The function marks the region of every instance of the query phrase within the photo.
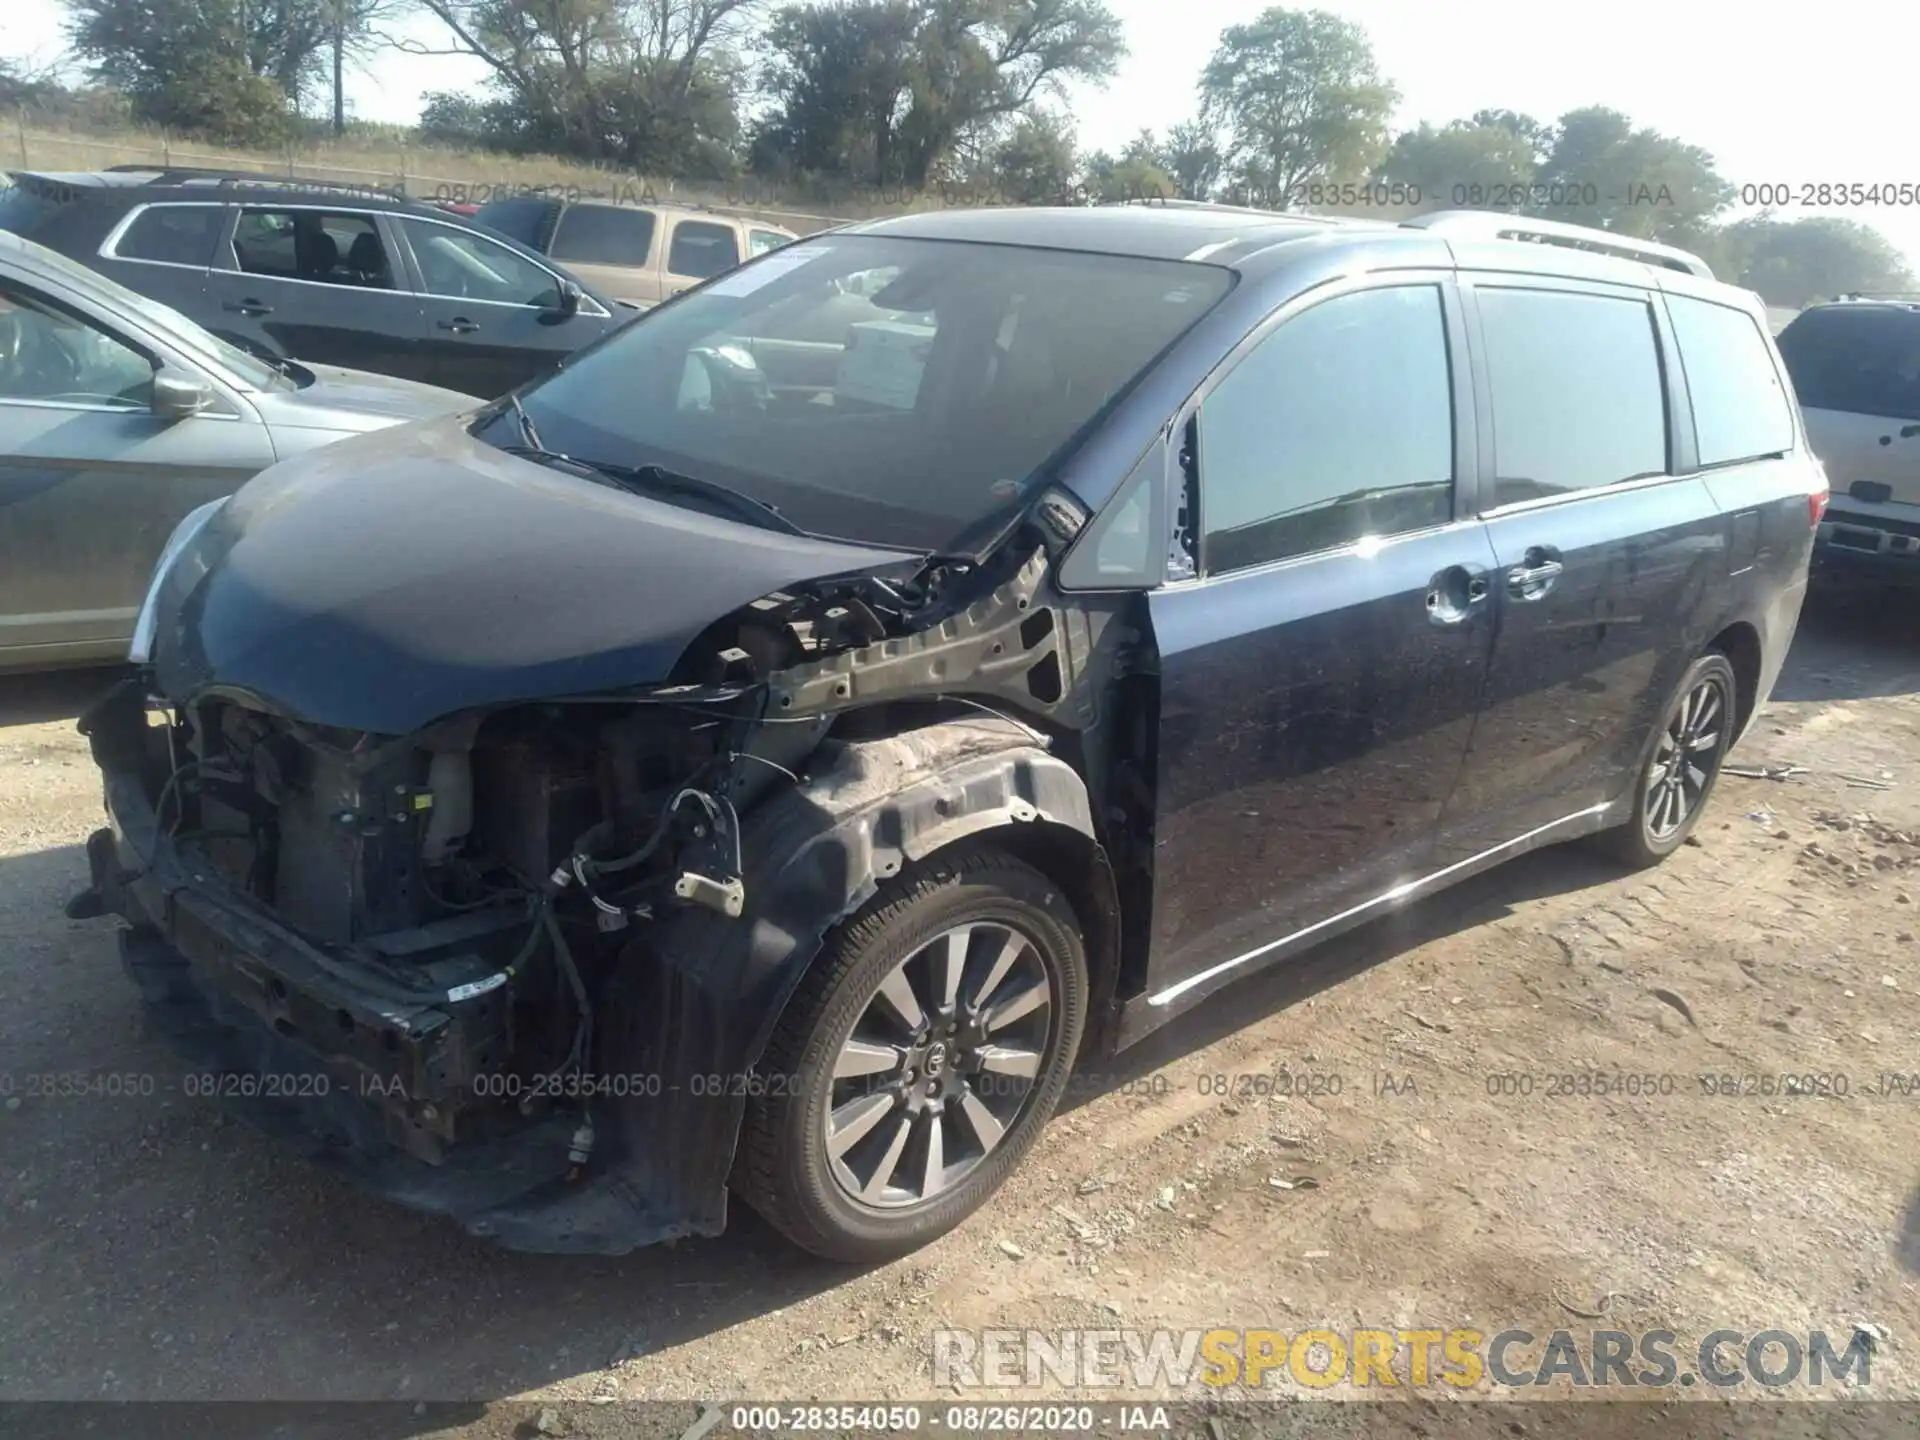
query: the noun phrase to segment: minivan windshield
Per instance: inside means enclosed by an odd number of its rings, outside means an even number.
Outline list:
[[[1859,303],[1823,306],[1803,312],[1784,329],[1776,341],[1802,406],[1901,420],[1920,420],[1920,312],[1903,307]]]
[[[806,533],[919,551],[961,555],[982,548],[1108,406],[1231,288],[1231,271],[1196,263],[968,242],[841,234],[788,245],[676,298],[582,353],[520,397],[542,447],[601,467],[655,467],[735,489]],[[481,421],[481,437],[503,447],[520,443],[525,433],[509,407]]]

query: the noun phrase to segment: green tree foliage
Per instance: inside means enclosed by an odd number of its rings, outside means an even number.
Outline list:
[[[1877,231],[1860,222],[1840,217],[1814,216],[1783,222],[1764,214],[1736,222],[1723,231],[1726,243],[1716,271],[1758,292],[1772,305],[1796,308],[1851,292],[1914,291],[1915,279],[1901,254]]]
[[[1466,207],[1516,210],[1522,207],[1535,174],[1536,158],[1528,140],[1504,125],[1474,121],[1456,121],[1439,128],[1425,123],[1398,136],[1380,166],[1376,177],[1387,184],[1407,186],[1410,194],[1417,191],[1419,208],[1430,210]]]
[[[245,6],[238,0],[69,0],[68,25],[73,48],[91,67],[94,77],[127,95],[135,119],[233,143],[276,143],[290,131],[289,98],[318,55],[321,35],[318,5],[312,0],[260,0]]]
[[[1635,128],[1627,116],[1601,106],[1568,111],[1558,122],[1551,149],[1536,175],[1537,214],[1632,236],[1691,246],[1707,239],[1715,220],[1734,199],[1735,188],[1719,174],[1709,152],[1647,128]]]
[[[744,78],[730,48],[759,0],[419,0],[445,26],[447,41],[440,47],[402,46],[415,53],[471,54],[489,66],[493,82],[481,105],[483,143],[514,151],[549,151],[659,172],[699,176],[730,171],[740,130],[738,111]],[[444,125],[453,113],[442,107],[434,117]]]
[[[1211,199],[1216,192],[1225,171],[1225,156],[1217,135],[1200,120],[1190,120],[1172,127],[1162,147],[1159,163],[1172,179],[1180,196],[1191,199]]]
[[[1073,194],[1078,164],[1071,124],[1045,112],[1023,116],[992,152],[988,187],[994,196],[1013,204],[1060,204]]]
[[[1475,127],[1491,127],[1505,130],[1525,143],[1530,161],[1529,170],[1536,169],[1545,162],[1552,149],[1555,136],[1555,128],[1523,113],[1505,109],[1482,109],[1474,113],[1467,123]]]
[[[943,175],[968,137],[995,134],[1070,79],[1099,80],[1110,76],[1125,52],[1119,22],[1100,0],[863,0],[851,5],[808,4],[788,7],[777,14],[765,38],[763,84],[773,108],[755,138],[754,157],[762,167],[791,173],[840,174],[879,184],[922,188]]]
[[[1225,138],[1224,161],[1237,193],[1286,209],[1297,186],[1318,181],[1339,180],[1371,173],[1388,147],[1388,122],[1399,95],[1379,74],[1366,33],[1357,25],[1321,10],[1297,11],[1270,8],[1250,24],[1227,27],[1201,79],[1202,121]]]

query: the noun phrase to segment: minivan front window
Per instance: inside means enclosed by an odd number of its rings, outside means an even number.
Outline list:
[[[1093,420],[1231,288],[1231,272],[1179,261],[878,235],[841,235],[788,245],[646,315],[585,352],[520,398],[548,449],[601,465],[652,465],[725,485],[769,506],[806,533],[917,550],[965,554],[986,541]],[[494,444],[513,445],[521,435],[510,412],[496,412],[480,432]]]

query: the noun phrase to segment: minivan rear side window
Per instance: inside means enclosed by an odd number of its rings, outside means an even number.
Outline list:
[[[1806,310],[1784,329],[1777,341],[1801,406],[1909,421],[1920,420],[1920,313],[1903,307],[1839,304]]]
[[[1565,291],[1490,287],[1477,290],[1493,414],[1496,507],[1668,473],[1665,395],[1652,313],[1648,300]]]
[[[1324,301],[1289,319],[1242,358],[1201,405],[1199,459],[1206,567],[1215,574],[1444,523],[1451,517],[1454,464],[1453,400],[1441,293],[1436,286],[1416,285],[1362,291]]]
[[[1713,466],[1780,454],[1793,447],[1794,427],[1785,389],[1757,321],[1744,310],[1695,298],[1669,294],[1667,302],[1690,395],[1700,465]]]
[[[571,205],[562,217],[547,253],[554,259],[564,262],[638,268],[645,267],[650,253],[656,217],[650,210],[591,204]]]

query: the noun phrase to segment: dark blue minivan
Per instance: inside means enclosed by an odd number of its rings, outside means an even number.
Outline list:
[[[709,280],[480,412],[395,429],[286,461],[180,525],[154,574],[135,644],[138,673],[84,717],[110,803],[74,913],[122,914],[125,962],[163,1024],[261,1120],[376,1190],[524,1250],[608,1252],[723,1228],[732,1192],[815,1253],[867,1261],[923,1245],[983,1203],[1033,1143],[1079,1058],[1123,1047],[1217,990],[1392,907],[1539,846],[1590,837],[1631,867],[1658,863],[1696,826],[1727,752],[1768,696],[1795,628],[1826,488],[1758,302],[1682,251],[1547,222],[1451,212],[1396,226],[1181,204],[916,214],[822,234]]]

